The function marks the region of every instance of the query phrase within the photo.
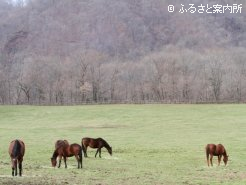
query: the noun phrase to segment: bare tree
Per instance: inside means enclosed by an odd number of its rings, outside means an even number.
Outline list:
[[[113,101],[115,100],[115,92],[118,78],[119,72],[120,71],[116,68],[115,68],[112,73],[110,81],[110,100]]]
[[[81,94],[81,101],[84,102],[85,102],[86,98],[86,92],[88,91],[88,87],[87,76],[89,65],[86,60],[86,56],[84,55],[82,55],[79,61],[78,67],[79,71],[79,78],[76,84],[76,88],[80,90],[79,91]]]
[[[210,64],[210,74],[209,81],[212,88],[213,94],[216,102],[219,102],[221,94],[221,89],[223,81],[222,76],[223,78],[223,73],[222,66],[220,62],[221,61],[212,61]]]

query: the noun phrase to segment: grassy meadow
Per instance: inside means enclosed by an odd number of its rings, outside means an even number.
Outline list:
[[[0,184],[96,184],[115,184],[120,185],[151,184],[200,184],[204,185],[219,184],[246,184],[246,105],[89,105],[85,106],[0,106]],[[88,154],[89,158],[83,159],[83,169],[76,169],[77,163],[74,157],[67,159],[68,169],[64,169],[64,161],[59,169],[51,167],[50,158],[54,150],[54,142],[59,139],[66,139],[71,143],[81,143],[81,137],[103,137],[113,147],[113,156],[108,155],[106,149],[102,149],[102,158],[94,158],[95,150],[88,148]],[[26,152],[23,164],[23,177],[12,177],[8,148],[10,141],[17,138],[22,139],[26,145]],[[221,166],[217,168],[217,157],[213,157],[214,167],[207,167],[205,156],[205,147],[206,143],[223,143],[229,155],[228,166],[224,167],[223,160]]]

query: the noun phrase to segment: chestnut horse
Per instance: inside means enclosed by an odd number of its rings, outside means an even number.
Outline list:
[[[99,152],[99,156],[101,159],[101,148],[105,147],[110,155],[112,155],[112,149],[109,145],[104,139],[100,138],[95,139],[86,137],[87,138],[83,138],[81,142],[83,151],[84,153],[84,157],[88,157],[87,154],[87,147],[90,146],[92,148],[97,148],[97,150],[95,156],[96,157],[98,152]]]
[[[224,147],[222,144],[214,145],[216,144],[207,144],[206,148],[205,149],[206,151],[207,163],[209,167],[209,154],[210,156],[210,162],[212,167],[213,165],[212,161],[213,157],[214,156],[218,156],[218,166],[219,166],[221,161],[221,157],[223,156],[223,160],[225,165],[227,165],[228,157],[230,156],[228,156]]]
[[[51,163],[53,167],[55,167],[57,163],[57,157],[59,157],[59,163],[58,168],[60,168],[61,164],[61,158],[63,157],[65,165],[65,168],[67,168],[66,160],[68,156],[69,157],[75,156],[76,159],[78,163],[78,168],[82,168],[82,149],[80,145],[75,143],[74,144],[68,145],[67,144],[58,146],[58,148],[56,148],[51,158]]]
[[[12,166],[12,176],[17,176],[17,164],[18,162],[19,172],[19,176],[22,176],[22,165],[23,157],[25,153],[25,145],[23,141],[16,139],[17,140],[13,140],[10,144],[9,149],[9,154],[11,158]]]

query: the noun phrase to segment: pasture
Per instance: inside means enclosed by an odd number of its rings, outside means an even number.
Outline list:
[[[88,184],[122,184],[126,185],[139,184],[201,184],[205,185],[218,184],[246,184],[246,105],[238,105],[233,105],[98,105],[76,106],[0,106],[0,184]],[[96,150],[88,148],[88,158],[83,158],[83,169],[77,169],[77,163],[74,157],[68,159],[67,164],[69,169],[65,169],[63,160],[60,169],[52,168],[50,159],[54,150],[54,142],[59,139],[67,139],[70,144],[75,142],[81,145],[81,137],[103,137],[112,147],[114,153],[111,157],[104,148],[102,152],[102,158],[94,158]],[[22,139],[26,145],[26,152],[23,163],[23,177],[11,177],[10,158],[8,154],[8,148],[10,141],[17,138]],[[225,147],[229,156],[228,166],[225,167],[222,160],[221,166],[217,168],[217,156],[213,159],[214,167],[207,167],[205,155],[205,147],[206,143],[222,143]]]

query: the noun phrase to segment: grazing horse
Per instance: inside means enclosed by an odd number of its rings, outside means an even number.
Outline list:
[[[9,154],[11,158],[12,166],[12,176],[17,176],[17,164],[18,162],[19,172],[19,176],[22,176],[22,165],[23,157],[25,153],[25,145],[23,141],[16,139],[17,140],[13,140],[10,144],[9,149]]]
[[[66,145],[61,145],[57,148],[55,150],[51,158],[51,163],[54,168],[58,162],[56,160],[58,156],[59,158],[59,163],[58,168],[60,168],[61,162],[61,158],[63,157],[65,165],[65,168],[67,168],[66,160],[68,156],[69,157],[75,156],[76,159],[78,163],[78,168],[82,168],[82,149],[80,145],[75,143],[70,145],[64,144]]]
[[[214,156],[218,156],[218,166],[220,165],[222,154],[223,156],[223,160],[225,165],[227,164],[228,158],[230,156],[228,156],[224,147],[222,144],[214,145],[216,144],[207,144],[206,148],[205,149],[206,151],[207,163],[209,167],[209,154],[210,156],[210,162],[212,167],[213,165],[212,161],[213,157]]]
[[[112,149],[109,145],[104,139],[100,138],[95,139],[86,137],[87,138],[83,138],[81,142],[83,151],[84,153],[84,157],[88,157],[87,154],[87,147],[90,146],[92,148],[98,148],[96,152],[95,157],[96,157],[98,152],[99,152],[99,156],[101,159],[101,148],[105,147],[110,155],[112,155]]]
[[[66,140],[57,140],[55,144],[55,149],[59,148],[61,146],[69,145],[69,142]]]

